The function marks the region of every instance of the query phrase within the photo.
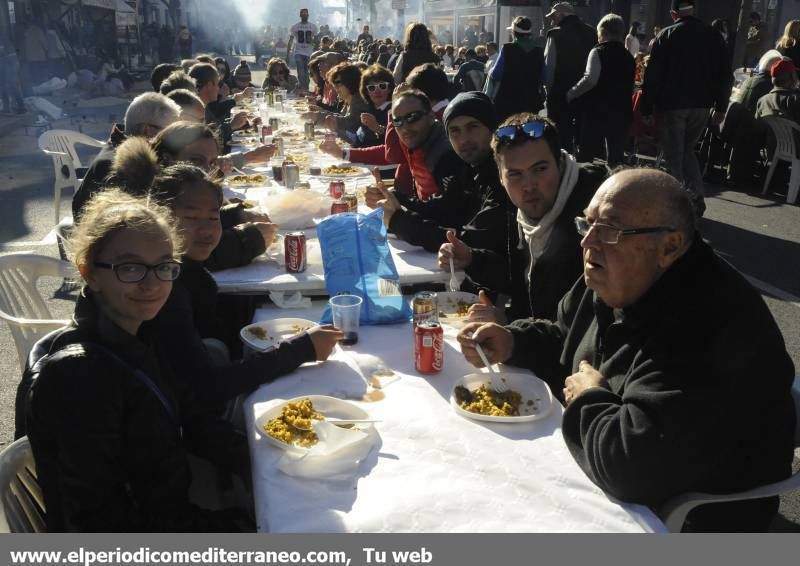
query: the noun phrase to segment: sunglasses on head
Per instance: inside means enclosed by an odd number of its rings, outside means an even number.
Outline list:
[[[523,137],[532,140],[540,139],[544,133],[546,125],[544,122],[536,121],[530,121],[519,125],[513,125],[503,126],[497,129],[494,134],[495,139],[499,142],[503,142],[510,143],[519,137]]]
[[[404,116],[398,117],[392,117],[393,125],[394,123],[395,128],[399,128],[405,125],[412,124],[416,122],[429,113],[421,110],[409,113]]]
[[[366,90],[370,93],[374,92],[378,89],[383,91],[388,90],[389,86],[389,82],[380,82],[378,83],[371,83],[366,86]]]

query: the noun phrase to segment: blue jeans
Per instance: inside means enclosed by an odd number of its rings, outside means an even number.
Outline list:
[[[702,200],[705,194],[701,171],[694,149],[697,142],[708,124],[710,113],[709,108],[691,108],[685,109],[668,110],[663,113],[661,137],[661,147],[663,151],[665,164],[669,173],[695,194],[695,199]]]
[[[297,70],[297,75],[299,84],[302,89],[307,91],[309,87],[309,83],[310,79],[308,69],[309,57],[304,55],[295,54],[295,63]]]

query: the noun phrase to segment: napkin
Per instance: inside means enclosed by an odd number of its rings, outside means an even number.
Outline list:
[[[312,302],[309,297],[305,297],[299,291],[287,296],[284,292],[271,291],[269,296],[273,303],[280,308],[289,309],[310,309],[312,306]]]
[[[312,421],[312,426],[319,439],[318,443],[305,452],[287,451],[277,463],[277,468],[287,475],[311,479],[344,479],[354,476],[358,472],[360,464],[369,454],[375,444],[376,433],[367,433],[359,430],[345,429],[324,421]]]

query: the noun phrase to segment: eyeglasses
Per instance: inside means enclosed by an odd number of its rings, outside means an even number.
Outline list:
[[[96,261],[93,266],[113,270],[118,280],[125,283],[135,283],[144,280],[149,271],[153,271],[157,279],[164,281],[174,281],[179,277],[181,269],[181,264],[176,261],[169,261],[163,262],[153,265],[131,262],[112,264]]]
[[[366,86],[366,90],[370,93],[374,92],[378,89],[384,91],[388,90],[389,86],[389,82],[380,82],[378,83],[371,83]]]
[[[495,139],[499,142],[512,143],[519,135],[532,140],[540,139],[544,134],[546,123],[539,121],[530,121],[519,125],[514,125],[504,126],[497,129],[494,134]]]
[[[598,238],[602,243],[609,244],[617,244],[621,236],[628,235],[634,235],[665,232],[672,232],[676,230],[671,227],[662,226],[645,228],[620,229],[609,225],[598,223],[591,223],[584,217],[575,217],[575,224],[579,235],[586,237],[590,230],[594,230]]]
[[[398,117],[391,117],[395,128],[399,128],[407,125],[415,123],[429,113],[426,111],[420,110],[409,113],[404,116]]]

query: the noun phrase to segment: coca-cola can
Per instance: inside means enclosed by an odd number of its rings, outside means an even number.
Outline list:
[[[414,327],[423,322],[430,321],[438,322],[437,301],[436,293],[432,292],[420,292],[415,294],[412,304],[412,320]]]
[[[272,135],[273,133],[271,126],[267,125],[262,125],[261,130],[261,142],[264,143],[267,137]]]
[[[331,215],[350,212],[348,203],[340,199],[333,202],[331,206]]]
[[[306,271],[306,238],[303,231],[288,233],[284,238],[285,255],[286,271],[290,273],[297,273]]]
[[[334,180],[329,183],[329,193],[332,199],[340,199],[345,193],[345,185],[344,181],[338,180]]]
[[[434,321],[425,321],[416,326],[415,331],[415,366],[417,371],[421,373],[435,373],[441,371],[443,367],[444,349],[443,329],[439,323]]]

